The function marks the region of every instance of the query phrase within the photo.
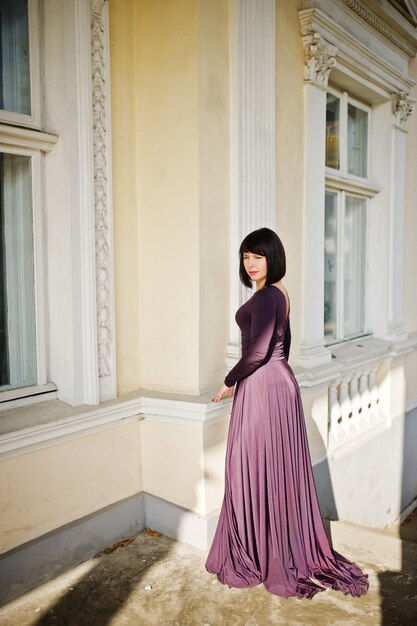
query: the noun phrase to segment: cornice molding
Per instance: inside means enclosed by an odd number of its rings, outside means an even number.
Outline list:
[[[388,98],[395,93],[402,91],[409,92],[415,82],[368,48],[325,13],[317,7],[299,10],[299,16],[302,38],[318,32],[324,40],[337,48],[336,59],[336,69],[350,77],[355,77],[358,82],[363,82],[374,91],[380,97]]]
[[[411,58],[415,56],[417,51],[407,40],[399,35],[390,25],[377,15],[367,6],[359,0],[341,0],[346,6],[374,29],[385,37],[389,41],[393,44],[400,50],[406,54]]]

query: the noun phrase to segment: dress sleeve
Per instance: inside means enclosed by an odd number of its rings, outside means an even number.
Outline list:
[[[240,359],[227,375],[224,380],[224,384],[228,387],[232,387],[236,382],[252,373],[262,365],[267,355],[270,343],[274,333],[276,321],[277,310],[273,299],[266,289],[265,291],[254,295],[251,316],[250,338],[248,347]]]
[[[290,319],[288,316],[288,320],[287,327],[285,332],[284,341],[284,353],[287,361],[287,363],[289,359],[291,340],[291,332],[290,323]]]

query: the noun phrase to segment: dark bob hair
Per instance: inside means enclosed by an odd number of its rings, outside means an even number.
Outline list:
[[[239,274],[241,282],[247,287],[252,289],[253,285],[252,281],[244,266],[243,258],[244,252],[265,256],[267,263],[267,273],[265,286],[278,281],[282,279],[286,272],[286,259],[284,247],[278,235],[272,230],[266,227],[263,227],[248,234],[243,240],[239,249],[240,262],[239,269]]]

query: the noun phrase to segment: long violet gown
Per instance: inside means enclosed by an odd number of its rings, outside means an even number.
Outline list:
[[[225,385],[230,387],[237,383],[234,394],[227,443],[225,467],[225,493],[217,527],[205,566],[208,572],[216,574],[221,583],[238,588],[251,587],[262,583],[269,592],[283,597],[294,596],[310,599],[324,588],[308,578],[313,577],[323,585],[356,596],[364,595],[369,588],[368,576],[356,565],[331,548],[326,536],[317,498],[299,386],[288,361],[291,339],[290,321],[284,292],[276,285],[269,285],[255,292],[237,311],[235,318],[241,330],[243,356],[225,378]]]

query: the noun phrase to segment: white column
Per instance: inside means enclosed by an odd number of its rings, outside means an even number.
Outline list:
[[[238,252],[241,241],[249,232],[265,226],[275,230],[276,226],[275,161],[275,0],[230,0],[230,81],[231,175],[231,290],[230,341],[228,346],[227,369],[231,368],[239,354],[240,334],[234,318],[235,311],[251,294],[239,281],[239,259]]]
[[[324,336],[323,303],[324,299],[324,217],[325,195],[325,147],[326,125],[326,89],[330,70],[335,64],[336,48],[328,43],[317,33],[310,33],[303,36],[304,58],[304,157],[303,258],[303,301],[302,340],[300,346],[299,364],[309,368],[331,361],[331,351],[325,347]]]
[[[384,338],[389,340],[400,341],[408,338],[403,326],[403,289],[404,267],[404,221],[406,146],[407,120],[415,108],[415,102],[409,99],[406,93],[401,92],[393,96],[392,101],[393,121],[391,139],[391,179],[389,241],[388,290],[388,317],[387,330]]]

